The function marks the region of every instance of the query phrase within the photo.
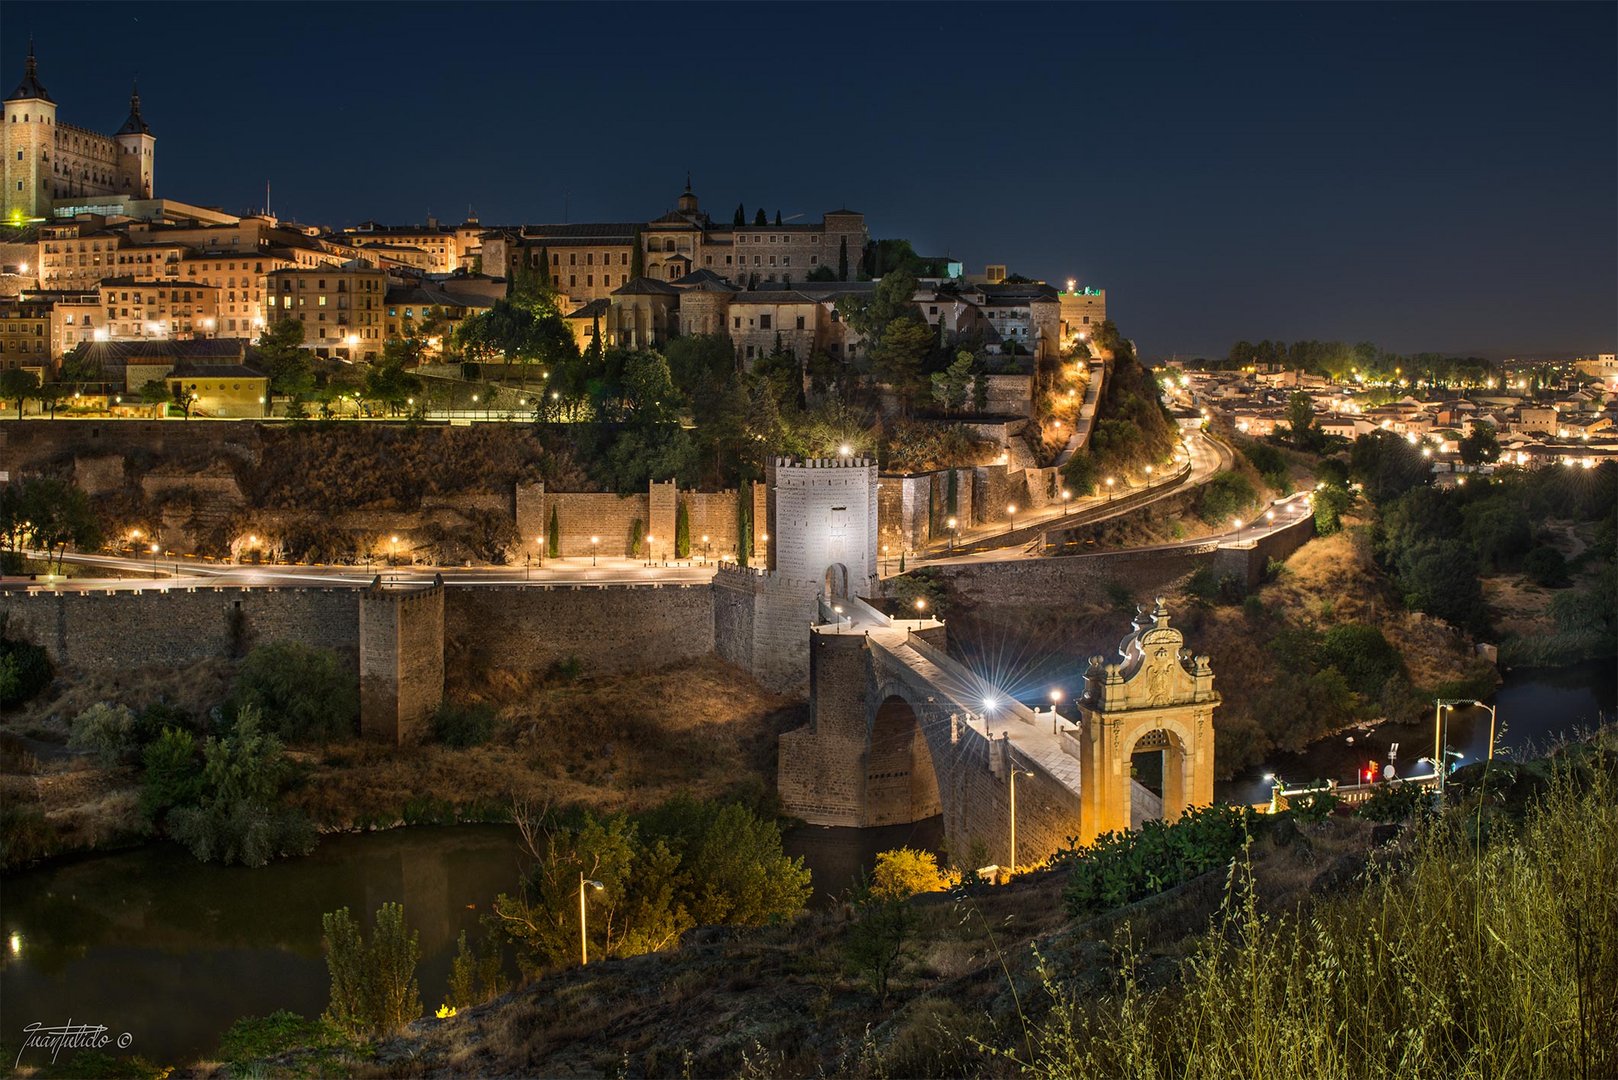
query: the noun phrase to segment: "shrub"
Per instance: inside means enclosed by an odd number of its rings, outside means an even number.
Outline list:
[[[214,1059],[235,1066],[243,1066],[296,1049],[321,1048],[336,1045],[340,1036],[325,1019],[311,1019],[287,1010],[279,1010],[265,1017],[244,1017],[234,1022],[221,1037]]]
[[[1208,524],[1222,524],[1243,513],[1256,504],[1257,494],[1250,480],[1240,473],[1222,473],[1203,487],[1198,499],[1197,515]]]
[[[1378,785],[1371,796],[1356,809],[1356,815],[1370,820],[1387,823],[1402,821],[1409,818],[1428,802],[1430,796],[1422,787],[1399,780]]]
[[[1342,514],[1353,504],[1354,495],[1345,487],[1330,482],[1315,491],[1312,502],[1316,532],[1323,537],[1340,531]]]
[[[199,803],[170,808],[167,825],[170,836],[189,849],[198,860],[261,866],[277,856],[307,853],[316,844],[313,829],[303,815],[276,807],[275,801],[287,771],[281,743],[274,735],[262,732],[256,710],[246,706],[238,715],[233,731],[227,737],[209,737],[205,744]]]
[[[1097,491],[1099,471],[1094,461],[1087,452],[1081,450],[1076,452],[1062,469],[1062,478],[1075,497],[1087,496]]]
[[[1569,582],[1567,562],[1558,550],[1548,545],[1543,545],[1532,549],[1524,559],[1522,567],[1525,574],[1538,585],[1554,588],[1564,586]]]
[[[1385,685],[1403,676],[1403,662],[1399,653],[1378,628],[1360,624],[1344,624],[1330,628],[1321,639],[1321,655],[1323,662],[1337,668],[1353,691],[1370,698],[1377,697]]]
[[[916,931],[917,915],[904,901],[871,901],[861,908],[859,918],[850,928],[844,943],[845,962],[853,972],[863,978],[881,1003],[886,1003],[892,978],[902,967],[905,951]]]
[[[335,653],[294,642],[283,642],[254,648],[242,663],[227,706],[227,715],[235,715],[250,707],[259,711],[267,728],[285,739],[323,741],[354,736],[359,716],[358,689],[350,672],[344,671]]]
[[[173,807],[190,804],[199,800],[202,793],[201,769],[197,760],[195,738],[188,732],[171,727],[165,729],[157,739],[146,746],[143,755],[144,776],[139,805],[142,815],[149,821],[156,823]]]
[[[0,638],[0,709],[13,708],[33,698],[50,683],[53,673],[47,652],[43,647],[24,642]]]
[[[952,877],[940,871],[934,853],[907,848],[899,848],[878,853],[870,889],[871,897],[881,900],[904,900],[918,894],[943,891],[953,884]]]
[[[431,729],[434,739],[448,746],[462,748],[481,745],[489,740],[494,730],[495,714],[490,706],[481,704],[465,705],[444,701],[436,709],[431,719]]]
[[[1064,896],[1069,912],[1076,917],[1132,903],[1182,883],[1212,869],[1227,864],[1243,849],[1256,815],[1250,808],[1217,805],[1188,809],[1177,822],[1147,821],[1140,830],[1104,833],[1090,847],[1059,852],[1057,859],[1071,868]]]
[[[104,767],[111,767],[123,761],[134,749],[135,716],[127,706],[100,702],[80,712],[72,721],[68,745],[71,749],[92,751],[98,763]]]

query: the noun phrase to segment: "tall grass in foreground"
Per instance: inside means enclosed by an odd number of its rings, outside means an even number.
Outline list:
[[[1254,903],[1249,868],[1239,864],[1218,922],[1163,991],[1143,988],[1132,954],[1124,957],[1117,993],[1105,999],[1079,998],[1040,968],[1055,1005],[1032,1043],[1028,1072],[1055,1077],[1125,1076],[1147,1078],[1610,1077],[1618,1074],[1618,812],[1613,775],[1597,751],[1595,767],[1576,776],[1558,765],[1552,783],[1515,827],[1491,826],[1480,843],[1478,827],[1505,819],[1458,807],[1420,826],[1408,863],[1377,871],[1361,891],[1315,904],[1304,918],[1265,916]]]

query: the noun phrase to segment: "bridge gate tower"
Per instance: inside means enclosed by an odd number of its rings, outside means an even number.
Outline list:
[[[1132,632],[1119,644],[1120,661],[1108,662],[1100,655],[1092,657],[1082,698],[1077,702],[1081,715],[1081,843],[1089,844],[1103,833],[1131,828],[1136,793],[1131,774],[1132,755],[1143,751],[1163,752],[1162,818],[1175,821],[1186,808],[1212,804],[1215,733],[1211,715],[1222,699],[1213,689],[1208,656],[1192,656],[1185,646],[1182,632],[1171,627],[1161,597],[1152,611],[1140,608]]]

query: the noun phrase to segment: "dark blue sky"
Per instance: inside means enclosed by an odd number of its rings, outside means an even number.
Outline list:
[[[866,212],[874,236],[908,236],[924,254],[950,253],[975,269],[991,261],[1058,283],[1069,277],[1108,288],[1112,314],[1148,355],[1222,354],[1237,337],[1368,339],[1398,351],[1474,352],[1495,357],[1612,351],[1618,327],[1618,8],[1611,4],[1018,5],[970,3],[761,5],[145,4],[6,3],[0,13],[5,91],[18,80],[29,34],[62,120],[110,132],[125,118],[129,78],[139,73],[145,114],[159,139],[158,194],[237,210],[260,204],[269,178],[276,212],[308,222],[458,220],[470,202],[486,224],[561,219],[634,220],[670,209],[689,167],[704,208],[727,221],[737,202],[810,217],[843,204]]]

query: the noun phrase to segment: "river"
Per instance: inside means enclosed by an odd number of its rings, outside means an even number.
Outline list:
[[[1592,727],[1618,712],[1618,664],[1608,659],[1555,668],[1518,668],[1504,672],[1502,684],[1488,700],[1497,712],[1496,754],[1520,755],[1542,750],[1558,739]],[[1233,802],[1255,803],[1269,800],[1271,787],[1264,775],[1278,776],[1291,787],[1316,779],[1333,779],[1343,784],[1356,783],[1356,774],[1374,760],[1379,767],[1388,760],[1390,748],[1397,742],[1396,772],[1406,776],[1432,772],[1430,766],[1416,761],[1435,754],[1435,731],[1430,713],[1424,720],[1413,723],[1388,723],[1322,740],[1296,754],[1276,754],[1266,763],[1216,786],[1216,797]],[[1448,719],[1447,746],[1462,755],[1460,766],[1479,760],[1487,753],[1489,741],[1489,712],[1479,707],[1458,707]]]
[[[463,929],[474,939],[496,893],[513,890],[524,864],[514,829],[505,825],[466,825],[327,836],[312,855],[253,870],[199,864],[179,847],[167,844],[69,860],[6,878],[0,917],[0,1000],[5,1003],[3,1042],[17,1046],[26,1023],[94,1022],[133,1036],[129,1051],[166,1064],[184,1063],[213,1051],[222,1032],[237,1018],[285,1009],[316,1016],[326,1005],[328,982],[320,945],[320,915],[344,906],[365,919],[384,901],[404,902],[408,923],[420,933],[422,1001],[431,1010],[442,1001],[457,937]],[[1499,745],[1510,753],[1536,747],[1613,714],[1618,701],[1614,664],[1594,661],[1568,668],[1512,670],[1491,700],[1500,715]],[[1301,754],[1282,756],[1219,787],[1220,798],[1250,803],[1269,798],[1263,773],[1276,772],[1291,783],[1327,776],[1347,782],[1367,760],[1385,761],[1390,743],[1398,741],[1401,771],[1417,773],[1416,759],[1433,751],[1429,722],[1386,726],[1320,742]],[[803,857],[812,874],[814,907],[830,904],[886,849],[903,845],[938,850],[943,843],[940,818],[921,823],[870,830],[798,827],[783,838],[787,853]],[[1475,761],[1488,747],[1488,716],[1484,710],[1460,710],[1449,724],[1449,745]]]
[[[93,1023],[134,1037],[127,1051],[164,1064],[184,1064],[212,1052],[225,1029],[237,1018],[287,1009],[312,1017],[326,1006],[329,984],[321,949],[321,914],[344,906],[364,921],[384,902],[403,902],[408,924],[420,933],[422,1005],[432,1011],[443,999],[458,935],[463,929],[474,942],[495,895],[514,890],[525,861],[513,826],[462,825],[327,836],[310,856],[250,870],[199,863],[177,845],[165,844],[69,860],[6,878],[0,914],[0,999],[5,1006],[0,1042],[16,1047],[26,1024]],[[814,907],[832,903],[885,849],[905,845],[937,850],[942,840],[941,818],[915,824],[863,830],[801,827],[787,831],[783,846],[811,869]]]

